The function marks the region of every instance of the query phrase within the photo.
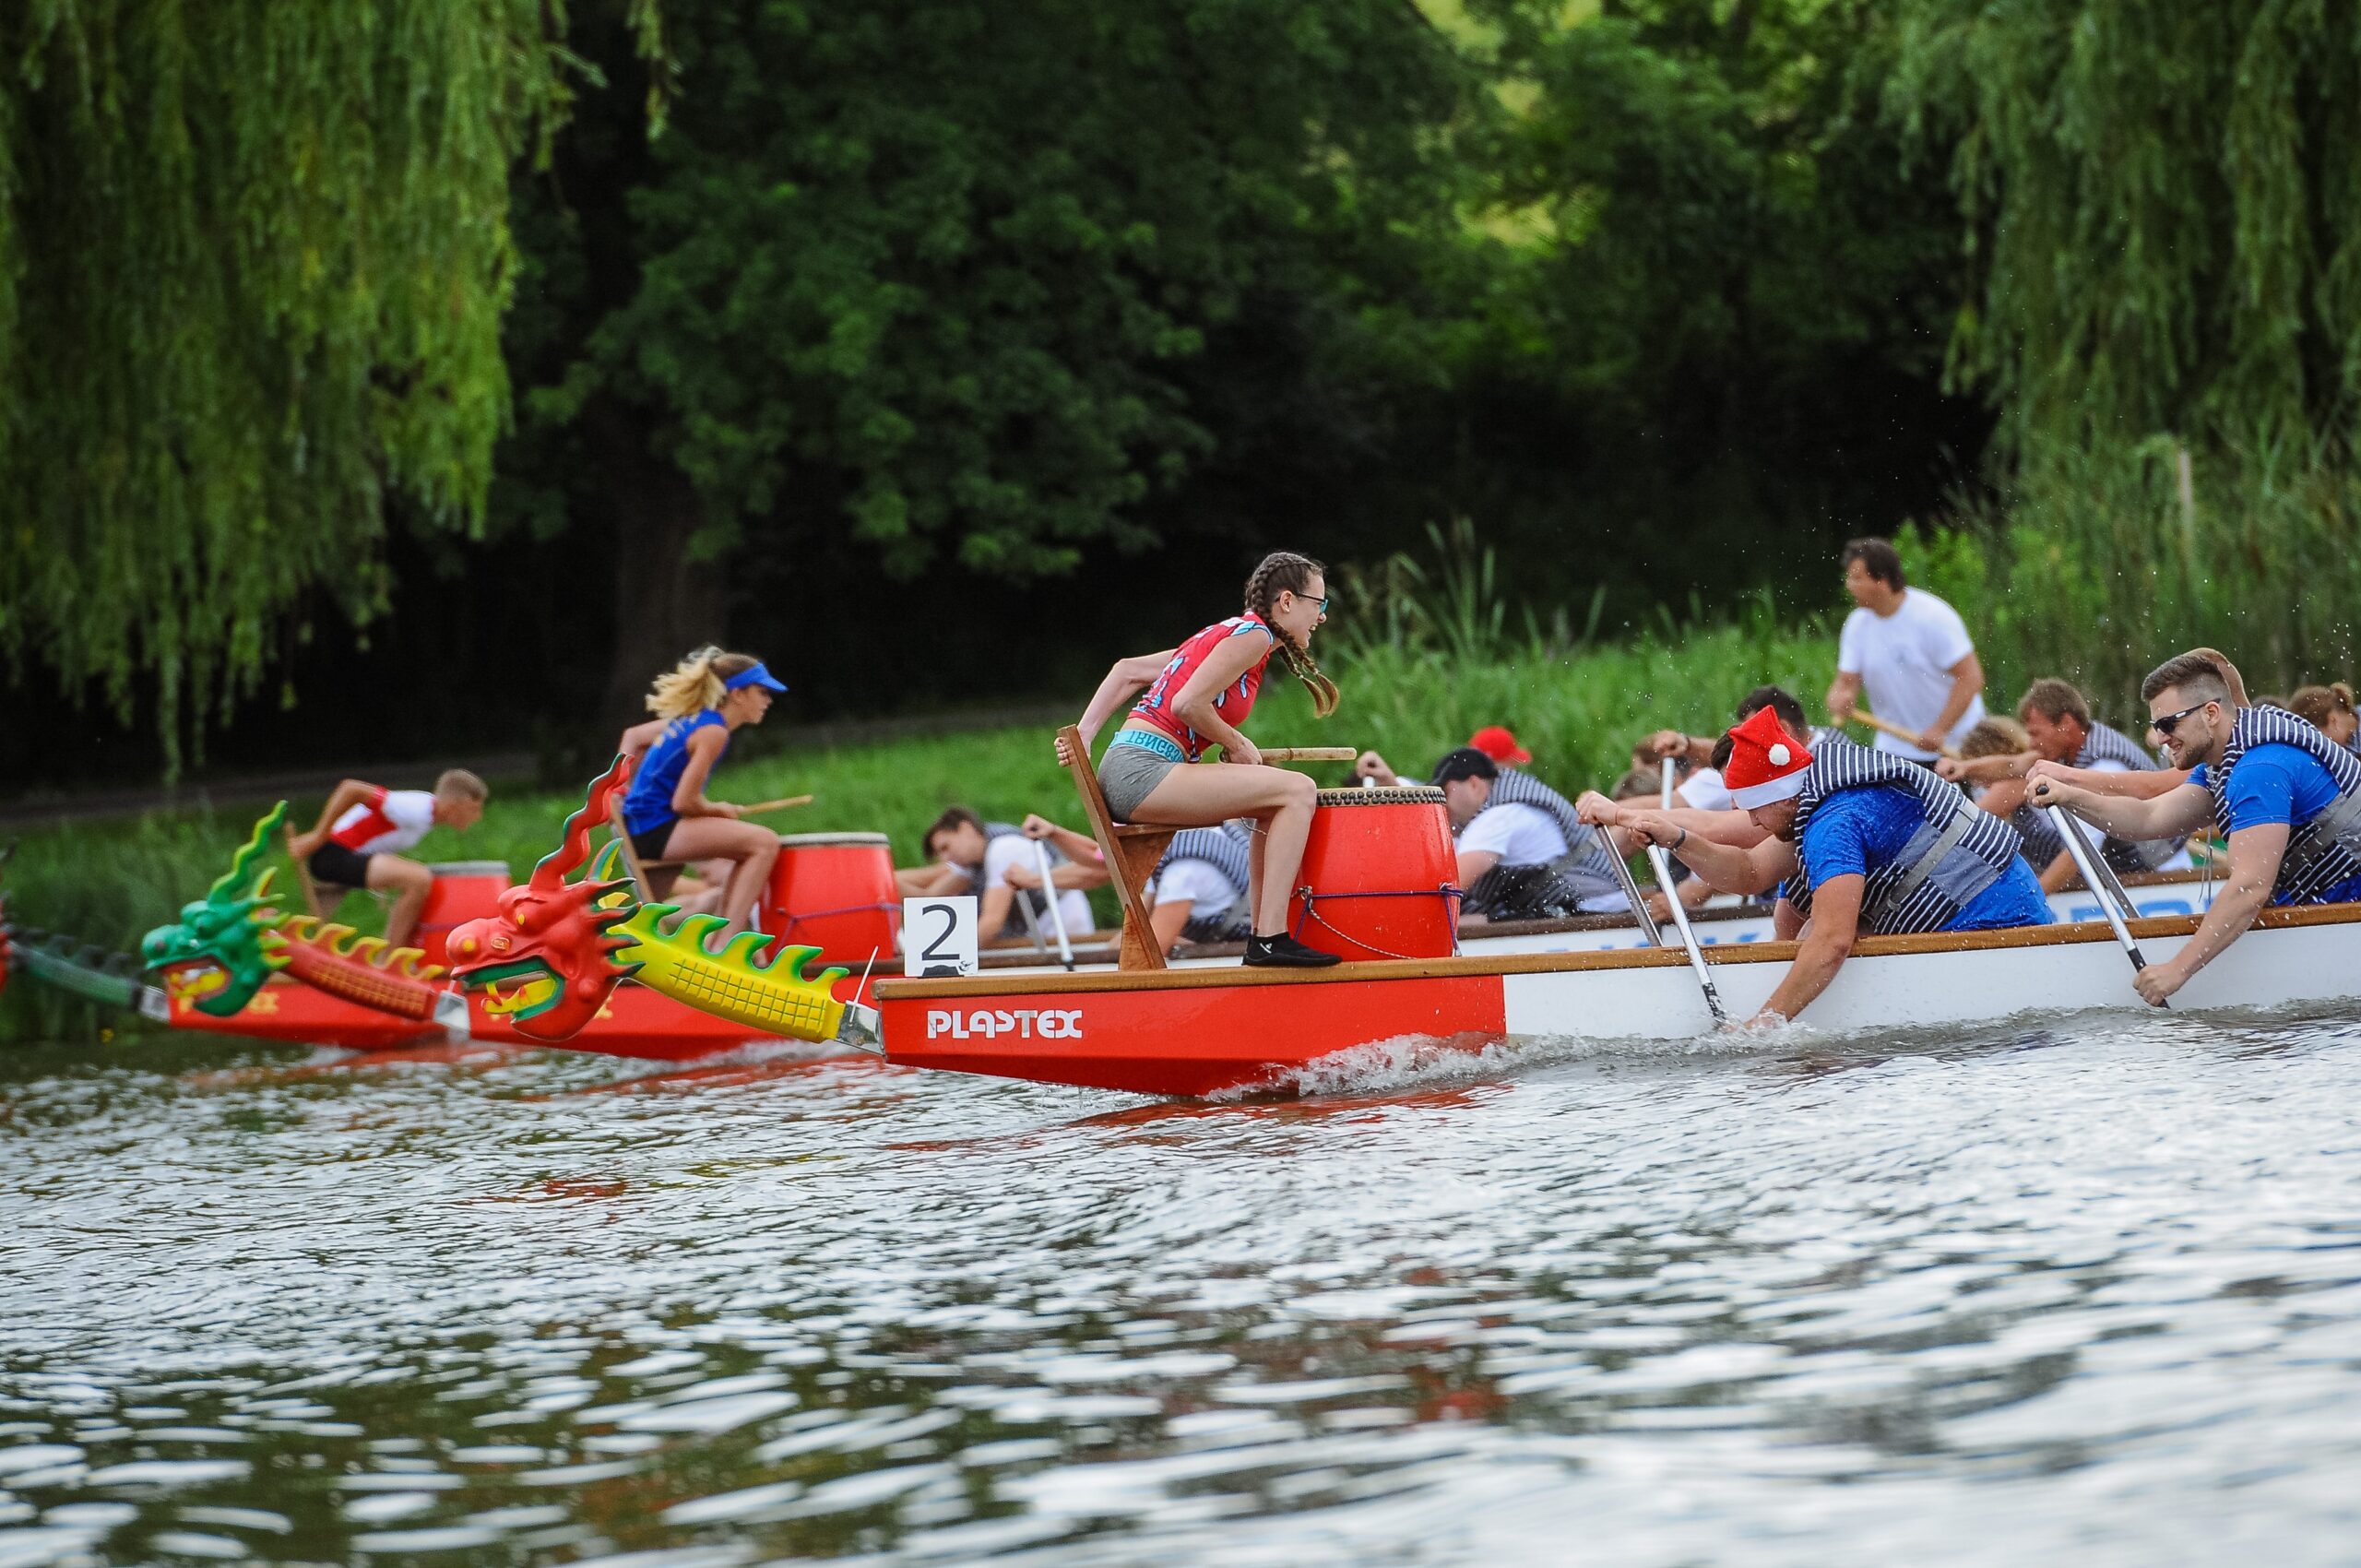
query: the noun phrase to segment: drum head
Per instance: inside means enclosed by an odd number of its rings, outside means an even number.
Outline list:
[[[777,837],[782,849],[860,846],[890,847],[889,836],[880,833],[851,832],[848,833],[828,833],[782,834]]]
[[[1317,790],[1317,802],[1320,808],[1401,804],[1439,804],[1444,801],[1443,791],[1438,787],[1424,785],[1407,785],[1389,788],[1326,789]]]
[[[509,876],[509,867],[505,861],[485,861],[431,863],[427,869],[435,877],[468,877],[494,876],[505,882]]]

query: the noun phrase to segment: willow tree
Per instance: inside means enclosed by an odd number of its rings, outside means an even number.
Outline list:
[[[433,527],[467,530],[478,524],[509,398],[497,336],[515,257],[506,220],[509,174],[564,107],[557,11],[535,0],[378,0],[367,6],[166,0],[23,0],[0,9],[0,646],[18,679],[44,665],[72,691],[102,693],[124,716],[151,689],[169,738],[254,685],[289,627],[316,605],[367,618],[386,603],[378,551],[391,504]]]
[[[2355,652],[2351,611],[2361,587],[2361,28],[2351,6],[2317,0],[2158,0],[2134,7],[2100,0],[1900,0],[1887,104],[1908,128],[1950,151],[1950,176],[1966,221],[1973,275],[1952,342],[1952,374],[1997,400],[2016,528],[2006,562],[2014,633],[2058,663],[2094,617],[2116,632],[2093,673],[2116,685],[2155,652],[2201,639],[2244,650],[2268,683],[2348,666]]]

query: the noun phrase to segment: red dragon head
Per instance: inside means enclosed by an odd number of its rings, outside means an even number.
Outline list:
[[[499,895],[496,915],[465,922],[453,931],[447,944],[453,976],[468,989],[486,991],[485,1011],[528,1039],[554,1044],[571,1039],[597,1016],[620,981],[640,967],[617,960],[615,953],[635,944],[611,931],[631,916],[636,906],[629,897],[601,903],[631,887],[629,881],[564,880],[588,861],[590,827],[606,817],[610,803],[630,776],[630,762],[621,755],[591,787],[584,805],[567,817],[561,847],[538,863],[528,882]]]

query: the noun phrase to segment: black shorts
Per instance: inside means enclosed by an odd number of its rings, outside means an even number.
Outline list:
[[[309,874],[317,884],[357,889],[368,887],[368,862],[374,857],[362,855],[346,846],[331,841],[315,849],[308,863]]]
[[[664,861],[667,845],[679,819],[675,818],[647,830],[632,834],[629,837],[634,853],[643,864]]]

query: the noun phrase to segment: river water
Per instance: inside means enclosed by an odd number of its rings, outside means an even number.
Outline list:
[[[204,1042],[18,1053],[0,1063],[0,1566],[233,1561],[716,1568],[785,1559],[1064,1565],[1477,1563],[2175,1563],[2266,1553],[2274,1565],[2361,1562],[2361,1028],[2350,1020],[2168,1017],[1913,1038],[1616,1048],[1559,1041],[1477,1058],[1352,1063],[1290,1103],[1181,1104],[758,1052],[686,1072],[587,1056],[481,1050],[385,1063]]]

